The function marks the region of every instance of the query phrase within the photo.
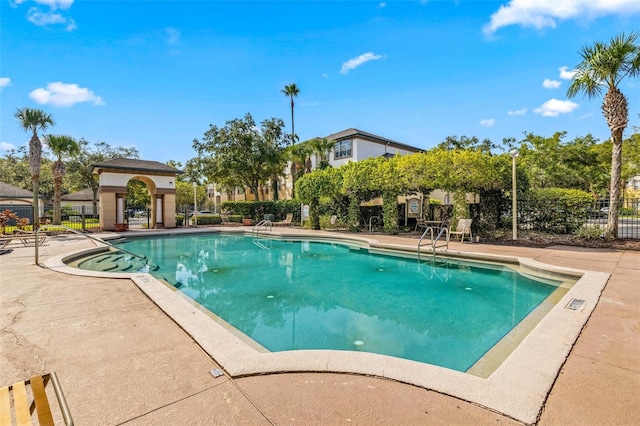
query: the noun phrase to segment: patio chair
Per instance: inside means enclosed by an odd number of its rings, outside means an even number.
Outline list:
[[[284,220],[279,222],[273,222],[272,226],[291,226],[293,225],[292,221],[293,217],[293,214],[288,212]]]
[[[31,425],[34,411],[37,413],[38,423],[42,425],[54,425],[53,414],[45,389],[46,385],[51,381],[57,399],[60,412],[66,425],[70,426],[74,425],[64,394],[54,371],[43,375],[37,375],[23,381],[20,381],[8,386],[0,388],[0,426],[16,424],[21,425]],[[12,424],[12,418],[16,420]]]
[[[471,229],[472,219],[459,219],[455,230],[449,230],[449,236],[454,235],[461,235],[461,242],[465,241],[464,240],[464,236],[467,235],[469,236],[469,241],[473,242],[473,237]]]
[[[224,214],[221,214],[220,216],[222,221],[222,225],[227,226],[238,226],[241,224],[239,223],[230,221],[228,215]]]
[[[37,240],[39,246],[45,245],[46,240],[47,236],[46,233],[42,232],[38,234],[35,232],[30,231],[16,230],[14,236],[16,238],[20,240],[25,247],[31,247],[35,246],[36,242],[36,236]]]
[[[419,230],[417,229],[420,228],[424,229],[428,227],[429,225],[427,224],[425,219],[421,218],[417,218],[416,221],[416,226],[414,232]]]

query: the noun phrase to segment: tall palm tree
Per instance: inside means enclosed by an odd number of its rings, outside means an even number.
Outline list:
[[[294,122],[294,97],[297,97],[300,91],[299,87],[294,83],[287,85],[280,91],[286,96],[290,97],[291,107],[291,118],[292,122],[291,139],[291,144],[295,144],[297,137],[295,133]]]
[[[640,33],[633,32],[628,35],[623,34],[613,37],[608,44],[596,41],[593,46],[584,46],[580,52],[582,60],[576,67],[576,73],[567,91],[567,96],[571,98],[579,93],[583,93],[590,98],[594,98],[602,94],[605,88],[607,89],[602,106],[603,114],[611,131],[612,151],[609,216],[605,235],[609,238],[616,238],[618,233],[618,214],[620,198],[622,162],[622,152],[623,132],[628,124],[628,101],[624,94],[620,91],[619,86],[623,78],[627,76],[634,77],[640,75],[640,46],[637,42]]]
[[[64,135],[46,135],[44,139],[49,148],[56,157],[56,161],[51,164],[51,169],[54,182],[54,205],[53,224],[57,225],[61,224],[61,188],[63,179],[66,173],[65,165],[63,161],[63,157],[70,156],[77,156],[80,152],[80,145],[74,138]]]
[[[32,200],[33,210],[32,222],[34,227],[38,225],[39,205],[39,180],[41,161],[42,149],[42,145],[38,135],[38,131],[43,131],[55,124],[51,115],[46,113],[42,110],[25,107],[16,111],[15,116],[18,120],[20,126],[25,132],[32,131],[32,136],[29,143],[30,171],[32,180],[33,202]]]

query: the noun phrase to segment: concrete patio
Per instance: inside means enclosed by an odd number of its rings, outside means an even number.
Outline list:
[[[63,274],[34,265],[34,249],[14,245],[12,253],[0,256],[1,335],[0,340],[0,385],[6,385],[34,374],[54,370],[59,374],[76,425],[147,424],[458,424],[519,424],[513,419],[462,400],[418,387],[384,379],[358,375],[327,373],[295,373],[260,375],[233,379],[226,375],[215,379],[208,371],[219,367],[195,341],[154,303],[130,280],[87,277]],[[636,424],[640,422],[640,337],[640,252],[557,247],[544,249],[451,243],[452,250],[527,257],[547,264],[610,273],[611,277],[596,307],[556,379],[540,414],[538,424]],[[48,245],[40,249],[40,261],[75,250],[95,246],[91,241],[75,235],[48,238]],[[414,245],[418,237],[392,237],[375,234],[366,236],[391,244]]]

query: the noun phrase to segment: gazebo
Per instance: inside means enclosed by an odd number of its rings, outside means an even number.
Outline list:
[[[171,228],[176,227],[176,188],[175,179],[177,175],[184,172],[160,162],[134,159],[117,158],[91,166],[91,171],[99,176],[99,185],[100,227],[104,230],[124,231],[125,227],[125,197],[128,182],[133,179],[145,182],[151,198],[151,214],[150,221],[152,228]]]

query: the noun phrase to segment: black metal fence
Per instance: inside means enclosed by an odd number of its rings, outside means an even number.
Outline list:
[[[63,206],[61,210],[61,220],[60,225],[79,231],[85,231],[98,230],[100,227],[99,214],[99,210],[92,207],[82,206]],[[12,220],[7,223],[8,231],[20,224],[19,223],[21,218],[25,218],[29,220],[28,229],[32,229],[33,206],[21,205],[0,205],[0,211],[9,210],[17,215],[18,220]],[[39,224],[54,224],[53,207],[48,205],[43,208],[44,213],[39,219]]]
[[[517,212],[518,229],[525,231],[529,230],[555,234],[581,234],[593,237],[604,234],[610,215],[609,199],[601,199],[592,204],[571,205],[557,200],[536,200],[532,201],[524,199],[518,201]],[[625,198],[620,201],[618,212],[618,239],[640,239],[640,198]],[[511,226],[511,209],[507,208],[502,215],[503,224]]]

